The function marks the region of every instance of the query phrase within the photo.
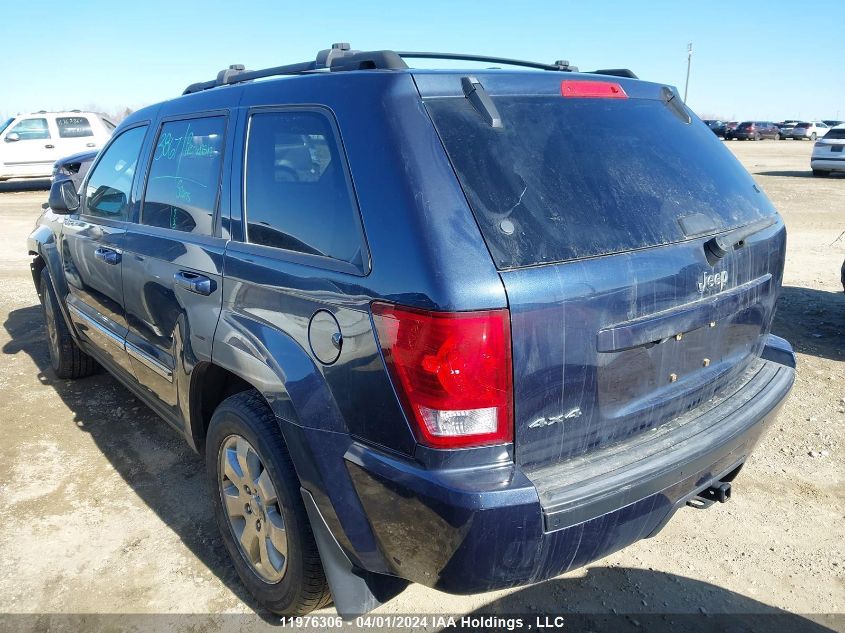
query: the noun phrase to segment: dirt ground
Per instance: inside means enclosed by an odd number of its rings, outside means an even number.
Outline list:
[[[0,190],[0,417],[3,427],[0,454],[0,612],[10,614],[160,614],[154,625],[184,630],[252,630],[269,625],[234,575],[213,521],[199,458],[142,404],[104,372],[77,382],[57,380],[49,369],[45,334],[29,270],[25,241],[47,195],[43,189],[6,183]],[[780,416],[735,483],[732,502],[703,511],[682,509],[659,535],[553,581],[524,589],[469,596],[452,596],[414,585],[375,613],[623,613],[634,629],[650,614],[795,613],[793,631],[814,620],[834,629],[845,627],[845,345],[845,299],[838,275],[845,253],[845,177],[814,179],[809,173],[810,142],[729,142],[730,147],[781,211],[790,232],[786,271],[774,332],[790,340],[799,355],[797,384]],[[60,615],[0,619],[0,628],[47,630],[62,628]],[[113,630],[121,620],[88,619],[77,620],[74,628]],[[133,626],[141,631],[149,622],[136,615]]]

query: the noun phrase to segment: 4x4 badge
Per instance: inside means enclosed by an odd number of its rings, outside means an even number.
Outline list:
[[[728,275],[727,271],[723,271],[710,274],[704,272],[697,285],[699,293],[703,293],[708,289],[718,287],[720,291],[724,289],[728,279]]]
[[[566,413],[550,417],[543,417],[536,420],[528,425],[528,428],[532,429],[536,428],[540,428],[556,424],[566,419],[572,419],[580,417],[582,414],[580,407],[575,407]]]

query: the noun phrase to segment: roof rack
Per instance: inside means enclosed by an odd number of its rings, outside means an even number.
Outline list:
[[[399,52],[397,53],[401,58],[414,59],[437,59],[481,62],[533,68],[552,71],[572,71],[577,72],[577,67],[570,66],[568,61],[564,60],[555,61],[553,64],[549,64],[491,56],[486,56],[470,54],[450,53],[424,52]]]
[[[388,70],[408,69],[404,59],[433,59],[471,61],[525,67],[551,71],[578,72],[578,67],[570,66],[567,60],[559,60],[549,64],[498,57],[455,53],[419,52],[397,52],[389,50],[373,51],[360,51],[351,49],[350,43],[333,43],[330,49],[320,51],[314,61],[308,61],[248,72],[241,64],[232,65],[218,73],[217,78],[213,80],[191,84],[184,90],[183,95],[194,93],[225,85],[230,85],[273,76],[296,75],[316,72],[383,69]],[[626,69],[595,70],[594,73],[636,78],[632,72]]]

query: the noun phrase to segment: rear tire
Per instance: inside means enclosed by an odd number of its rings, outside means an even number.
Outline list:
[[[811,141],[815,141],[817,139],[817,135],[814,131],[812,134],[811,132],[810,139]]]
[[[300,483],[274,414],[258,392],[251,390],[233,395],[222,402],[212,415],[206,441],[206,470],[213,498],[214,511],[223,540],[237,573],[251,594],[266,608],[276,614],[289,616],[304,615],[331,603],[331,596],[300,490]]]
[[[47,271],[46,267],[41,270],[39,291],[47,334],[47,341],[50,354],[50,364],[57,377],[64,379],[74,379],[89,376],[96,370],[97,365],[93,358],[82,351],[73,339],[62,314]]]
[[[813,169],[812,172],[814,177],[826,177],[830,175],[829,171]]]

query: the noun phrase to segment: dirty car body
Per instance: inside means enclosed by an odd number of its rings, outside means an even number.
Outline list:
[[[322,562],[339,612],[361,613],[415,582],[453,593],[481,592],[549,579],[657,533],[678,508],[726,499],[733,481],[793,384],[794,356],[788,342],[769,334],[784,267],[786,228],[765,195],[707,127],[665,86],[620,76],[536,71],[424,71],[395,68],[318,73],[204,89],[134,113],[115,131],[113,144],[130,132],[142,138],[121,213],[92,215],[102,151],[82,186],[82,208],[64,216],[48,210],[29,239],[36,279],[46,267],[74,341],[202,451],[209,417],[222,398],[245,388],[259,393],[274,416],[295,467]],[[220,162],[205,214],[170,203],[161,222],[156,172],[187,123],[195,133],[191,158],[207,151]],[[300,200],[306,224],[271,210],[283,199]],[[319,122],[321,144],[300,152],[299,142],[313,120]],[[331,174],[344,202],[330,202],[317,187]],[[260,151],[257,130],[282,123],[287,129],[261,132],[276,145]],[[597,152],[595,129],[610,140]]]

